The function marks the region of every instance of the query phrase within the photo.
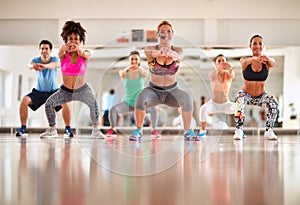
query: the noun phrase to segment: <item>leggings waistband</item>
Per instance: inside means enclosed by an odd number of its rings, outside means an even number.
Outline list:
[[[88,86],[89,85],[85,84],[81,87],[76,89],[70,89],[63,85],[61,85],[61,89],[70,93],[78,93],[87,88]]]
[[[167,86],[158,86],[154,84],[151,82],[149,82],[149,85],[153,88],[157,90],[169,90],[175,88],[177,86],[177,82],[174,83],[174,84]]]

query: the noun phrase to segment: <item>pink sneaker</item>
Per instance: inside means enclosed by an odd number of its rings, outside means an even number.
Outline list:
[[[161,136],[161,134],[157,129],[153,129],[151,132],[151,136],[153,139],[158,138],[162,137]]]
[[[109,137],[116,137],[117,135],[116,131],[111,128],[107,131],[106,136]]]

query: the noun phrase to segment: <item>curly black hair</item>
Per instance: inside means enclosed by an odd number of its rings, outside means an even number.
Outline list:
[[[68,39],[68,36],[72,34],[73,33],[78,34],[80,37],[80,42],[84,42],[82,43],[85,44],[85,34],[87,33],[85,29],[83,28],[79,22],[71,21],[67,21],[64,25],[61,34],[61,36],[65,43],[67,43]]]

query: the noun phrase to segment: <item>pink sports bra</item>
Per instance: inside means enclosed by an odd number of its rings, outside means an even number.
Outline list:
[[[76,63],[70,63],[70,53],[67,53],[66,57],[61,62],[61,70],[63,75],[68,76],[81,76],[85,75],[87,68],[87,64],[85,60],[80,56],[78,54],[78,58]]]
[[[149,62],[149,71],[154,74],[157,75],[163,76],[170,75],[175,75],[179,68],[179,62],[175,61],[168,65],[162,65],[157,62],[156,58],[155,58],[151,61],[153,62]],[[156,44],[156,50],[160,49],[159,48],[158,44],[157,46]],[[171,46],[171,49],[174,50],[173,46]]]
[[[164,76],[169,75],[173,75],[177,72],[179,67],[179,63],[177,61],[173,61],[171,64],[167,65],[162,65],[157,62],[156,59],[152,59],[154,60],[150,63],[149,64],[149,71],[154,74],[157,75]]]

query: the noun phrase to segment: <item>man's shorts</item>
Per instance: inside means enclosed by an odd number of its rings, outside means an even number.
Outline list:
[[[35,111],[46,102],[49,97],[58,90],[58,89],[51,92],[41,92],[33,88],[31,93],[27,94],[26,96],[30,97],[32,101],[32,104],[28,105],[33,111]],[[60,105],[55,107],[55,111],[57,112],[62,109],[62,106]]]

